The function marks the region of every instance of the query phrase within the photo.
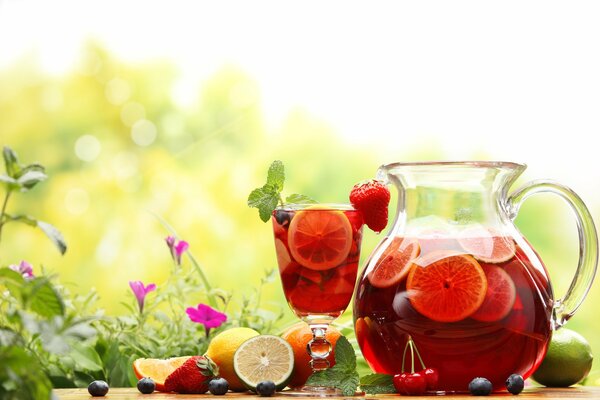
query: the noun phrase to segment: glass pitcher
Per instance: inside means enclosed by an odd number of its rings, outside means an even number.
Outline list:
[[[566,187],[550,181],[533,181],[509,195],[509,187],[525,169],[525,165],[507,162],[433,162],[429,163],[396,163],[380,166],[377,178],[395,185],[399,193],[396,217],[393,224],[367,261],[355,293],[354,316],[356,336],[365,359],[375,372],[393,374],[411,371],[412,365],[436,369],[439,377],[436,390],[447,392],[466,392],[470,381],[477,376],[491,380],[495,391],[502,390],[508,376],[515,373],[527,378],[535,371],[544,357],[553,330],[560,328],[575,312],[589,290],[596,272],[598,257],[598,240],[592,217],[580,197]],[[569,289],[564,297],[555,301],[547,272],[539,256],[513,223],[523,200],[541,191],[557,194],[570,204],[576,216],[580,242],[579,264]],[[407,351],[410,338],[423,363]]]

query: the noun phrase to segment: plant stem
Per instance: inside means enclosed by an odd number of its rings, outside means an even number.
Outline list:
[[[404,373],[404,368],[405,358],[408,347],[411,340],[409,337],[409,340],[405,346],[405,347],[402,358],[402,363],[401,372]]]
[[[5,212],[6,210],[8,201],[10,197],[11,191],[12,190],[7,189],[7,191],[5,195],[3,205],[0,214],[0,239],[1,241],[2,230],[5,222],[4,221]]]
[[[217,303],[212,292],[212,288],[207,278],[199,264],[189,249],[186,253],[189,258],[197,271],[204,285],[207,292],[207,296],[209,303],[210,307],[217,308]]]

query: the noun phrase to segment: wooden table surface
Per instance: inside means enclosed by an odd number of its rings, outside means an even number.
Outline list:
[[[600,387],[582,387],[577,387],[560,389],[556,388],[528,388],[517,397],[508,393],[491,395],[492,398],[496,397],[511,398],[515,400],[536,399],[545,399],[549,400],[558,399],[593,399],[600,400]],[[156,392],[150,395],[144,395],[140,393],[134,388],[111,388],[108,394],[103,398],[115,400],[129,400],[136,399],[155,400],[174,399],[178,400],[189,399],[210,398],[214,400],[218,397],[209,394],[201,395],[182,395],[171,393],[164,393]],[[86,389],[58,389],[54,391],[60,400],[75,400],[92,399]],[[419,396],[413,398],[423,400],[446,400],[472,398],[475,397],[468,395],[426,396]],[[226,395],[217,398],[230,400],[237,399],[251,400],[259,398],[253,394],[230,393]],[[375,396],[370,396],[354,397],[354,399],[366,398],[377,399],[393,399],[397,400],[402,397],[409,397],[411,396],[388,395],[379,395]],[[274,398],[298,399],[297,397],[281,396],[272,396]]]

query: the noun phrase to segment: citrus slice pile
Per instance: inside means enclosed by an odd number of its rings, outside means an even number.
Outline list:
[[[492,265],[481,265],[485,274],[488,285],[486,294],[483,302],[477,311],[470,316],[477,321],[489,322],[497,321],[504,318],[510,313],[516,298],[516,290],[515,285],[509,274],[503,268]]]
[[[435,321],[444,322],[455,322],[466,318],[475,312],[481,305],[485,299],[487,288],[487,282],[485,274],[478,262],[473,257],[466,255],[452,255],[444,258],[437,257],[435,261],[424,266],[413,264],[407,279],[407,290],[409,299],[413,307],[421,314]]]
[[[478,260],[488,263],[501,263],[510,260],[515,254],[516,248],[514,242],[511,238],[501,234],[493,228],[474,227],[468,228],[461,233],[458,239],[459,243],[466,252],[473,255]]]
[[[234,369],[239,379],[251,390],[255,390],[258,383],[269,380],[275,383],[277,389],[283,389],[291,377],[294,366],[294,353],[290,344],[285,340],[279,337],[270,335],[260,335],[249,339],[242,344],[235,353],[233,360]]]
[[[307,268],[315,270],[324,270],[332,268],[343,262],[347,257],[352,245],[352,227],[346,215],[340,211],[324,209],[308,209],[298,211],[291,221],[288,233],[288,242],[291,254],[296,261]]]
[[[411,263],[419,254],[419,246],[416,241],[395,237],[384,251],[373,270],[368,274],[368,278],[372,285],[379,288],[386,288],[394,285],[403,280],[410,270]]]
[[[185,363],[191,356],[185,356],[183,357],[177,357],[166,359],[148,359],[144,358],[136,359],[133,364],[134,373],[138,379],[149,377],[155,382],[156,390],[161,391],[165,391],[164,383],[168,376]]]

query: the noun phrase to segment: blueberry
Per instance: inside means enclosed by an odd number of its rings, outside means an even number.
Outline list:
[[[492,391],[492,384],[488,379],[480,377],[476,377],[470,382],[468,387],[471,394],[475,396],[485,396],[489,395]]]
[[[227,393],[229,389],[229,386],[228,381],[223,378],[216,378],[212,380],[208,383],[208,388],[211,394],[216,395],[223,395]]]
[[[275,210],[274,214],[275,218],[279,225],[284,226],[288,226],[291,219],[292,215],[293,214],[289,211],[283,210]]]
[[[91,396],[97,397],[101,397],[105,396],[108,392],[109,390],[109,386],[105,381],[101,380],[98,380],[91,382],[88,387],[88,392],[89,392]]]
[[[524,388],[524,380],[522,376],[517,374],[511,374],[506,381],[506,387],[509,392],[515,395],[518,395]]]
[[[261,381],[256,387],[256,391],[260,396],[265,397],[269,397],[273,395],[275,393],[276,389],[275,383],[272,381]]]
[[[152,379],[148,377],[143,377],[145,378],[140,379],[137,384],[137,389],[143,394],[149,394],[155,391],[155,383]]]

